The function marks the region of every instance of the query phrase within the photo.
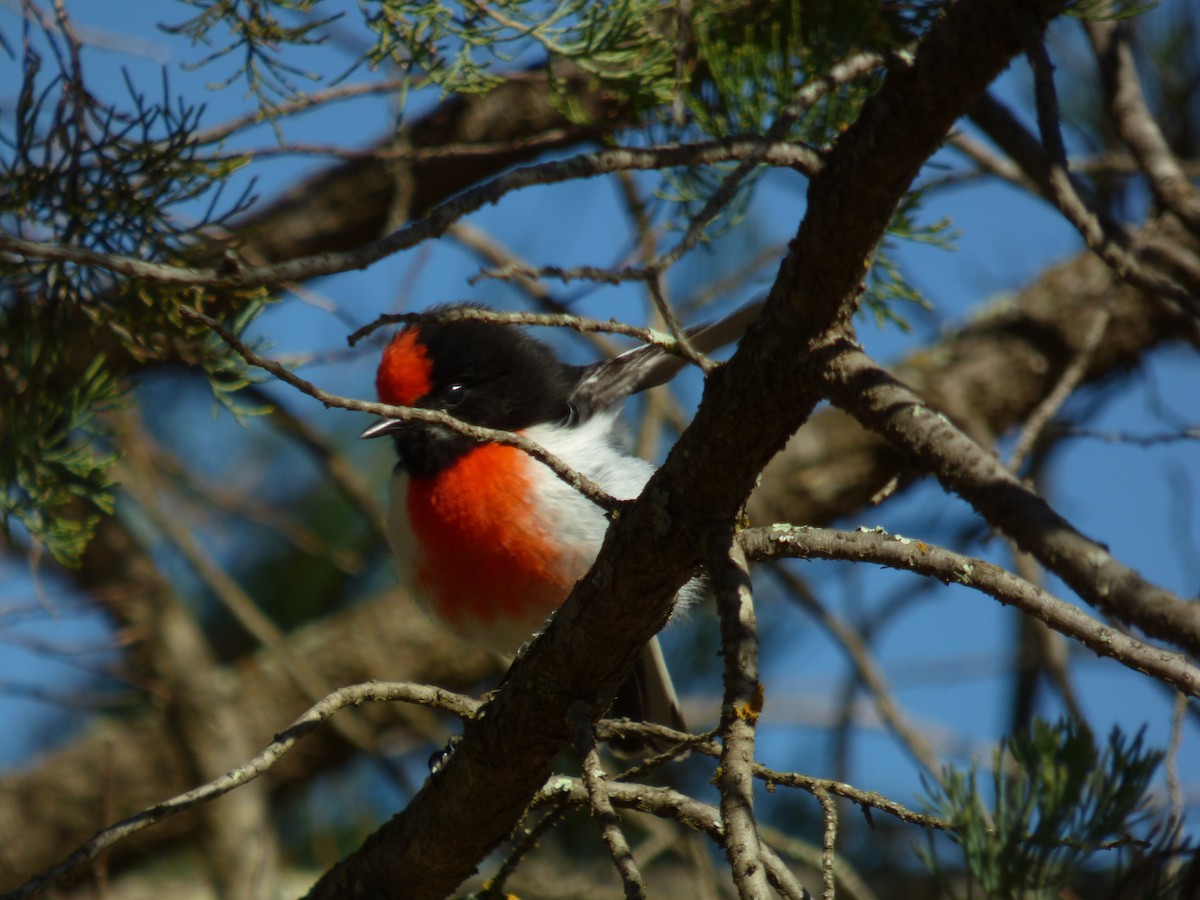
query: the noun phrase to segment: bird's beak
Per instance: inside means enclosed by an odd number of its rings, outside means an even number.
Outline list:
[[[360,434],[360,439],[370,439],[384,436],[402,428],[406,423],[397,419],[381,419],[370,426]]]

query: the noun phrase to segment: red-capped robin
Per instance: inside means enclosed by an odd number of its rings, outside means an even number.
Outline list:
[[[362,438],[392,436],[399,459],[391,484],[388,534],[398,576],[426,612],[459,635],[510,657],[539,630],[591,565],[602,544],[608,522],[603,510],[527,453],[511,445],[483,444],[439,424],[382,420],[364,431]],[[443,411],[466,423],[520,434],[540,445],[618,499],[635,499],[654,470],[653,464],[625,452],[616,438],[617,406],[629,394],[667,381],[684,363],[657,345],[642,345],[615,358],[583,367],[562,363],[550,348],[512,325],[459,317],[438,321],[433,319],[399,329],[384,351],[375,382],[381,403]],[[617,699],[613,714],[684,729],[677,699],[656,638],[645,647]],[[691,336],[704,353],[738,335],[758,309],[751,306]],[[441,307],[440,311],[469,315],[470,306]]]

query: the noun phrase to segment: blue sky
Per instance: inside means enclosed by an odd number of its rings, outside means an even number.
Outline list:
[[[928,587],[918,579],[862,567],[809,563],[798,567],[823,599],[843,615],[877,608],[907,590],[917,595],[911,610],[886,630],[876,649],[906,711],[936,738],[946,737],[947,757],[961,761],[986,750],[1005,727],[1008,654],[1015,613],[963,588]],[[1193,442],[1142,447],[1082,438],[1056,454],[1049,475],[1049,498],[1068,518],[1154,582],[1190,597],[1200,588],[1200,526],[1196,520],[1200,457]],[[923,213],[929,222],[948,215],[961,233],[952,252],[908,244],[897,252],[911,280],[936,304],[933,315],[913,313],[913,334],[860,322],[866,348],[884,361],[898,358],[995,296],[1022,287],[1048,264],[1081,252],[1076,233],[1044,204],[1005,186],[979,184],[937,194]],[[0,580],[0,720],[11,738],[0,744],[0,764],[16,765],[64,724],[48,704],[21,695],[25,688],[64,693],[87,681],[88,666],[107,659],[109,634],[99,618],[79,611],[62,584],[47,575],[40,586],[8,562]],[[823,724],[842,673],[841,653],[759,578],[767,702],[761,754],[768,763],[795,766],[798,746],[810,774],[827,775]],[[531,263],[610,265],[622,252],[625,221],[612,183],[594,181],[523,191],[469,218]],[[361,324],[403,302],[413,307],[470,297],[505,306],[513,297],[506,286],[467,283],[479,265],[449,241],[307,286]],[[181,20],[186,8],[139,0],[111,4],[72,4],[87,39],[133,34],[142,42],[86,52],[89,79],[102,94],[123,94],[118,68],[127,67],[148,92],[158,92],[158,66],[166,60],[176,92],[199,91],[221,71],[182,72],[177,64],[202,56],[154,30],[154,22]],[[1156,353],[1105,406],[1092,428],[1136,435],[1158,434],[1195,421],[1200,373],[1193,350],[1174,349]],[[1166,746],[1173,698],[1122,667],[1079,650],[1075,672],[1082,703],[1101,733],[1113,722],[1132,732],[1144,725],[1151,743]],[[950,529],[972,519],[965,505],[928,483],[843,525],[870,525],[942,541]],[[255,327],[279,356],[342,350],[347,327],[326,310],[290,299],[265,314]],[[301,117],[285,125],[290,140],[366,145],[385,131],[387,101],[375,97]],[[254,481],[221,451],[244,432],[201,399],[175,410],[175,424],[213,476]],[[794,173],[775,173],[761,183],[747,223],[759,245],[784,242],[793,235],[804,209],[804,184]],[[908,801],[919,788],[916,772],[891,739],[873,737],[860,744],[850,772],[855,783]],[[354,457],[381,475],[379,497],[385,496],[386,446],[356,446],[361,416],[323,408],[285,388],[274,395],[330,433],[344,435]],[[372,360],[368,349],[344,362],[308,367],[304,374],[337,393],[371,397]],[[637,317],[646,304],[634,286],[591,291],[576,304],[581,313]],[[259,172],[258,193],[267,199],[325,161],[299,158],[273,162]],[[678,292],[751,244],[736,236],[681,267],[674,285]],[[247,107],[242,88],[237,86],[206,94],[206,124],[217,124]],[[1178,759],[1193,804],[1200,779],[1200,735],[1189,721]],[[99,649],[70,665],[30,644],[43,641]],[[711,620],[699,615],[667,636],[667,646],[683,653],[691,641],[687,629],[713,629]],[[1019,62],[1000,90],[1015,103],[1024,101],[1026,81]],[[710,683],[684,691],[699,706],[719,688]],[[236,541],[222,534],[209,536],[219,553],[236,554]],[[259,147],[271,144],[271,132],[259,128],[244,144]],[[1007,563],[1001,541],[989,542],[988,557]],[[0,24],[11,32],[16,17],[5,7]],[[280,472],[255,475],[267,489]],[[1071,594],[1052,579],[1048,586],[1061,598]],[[304,485],[313,472],[300,470],[297,483]],[[957,163],[946,151],[937,160]],[[576,296],[574,285],[557,293]]]

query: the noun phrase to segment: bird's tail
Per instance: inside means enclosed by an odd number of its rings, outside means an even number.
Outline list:
[[[641,650],[632,668],[617,694],[611,712],[611,717],[663,725],[679,731],[687,730],[678,699],[657,636]],[[647,752],[660,753],[675,745],[672,741],[661,739],[652,739],[631,735],[610,740],[608,745],[617,753],[624,756],[636,756]]]

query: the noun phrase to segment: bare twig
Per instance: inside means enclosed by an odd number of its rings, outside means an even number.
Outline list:
[[[1008,462],[1008,469],[1017,475],[1025,458],[1047,426],[1084,378],[1093,355],[1102,340],[1111,318],[1111,309],[1107,306],[1101,306],[1094,314],[1085,334],[1082,346],[1060,376],[1054,387],[1042,400],[1026,420]]]
[[[292,142],[283,145],[235,150],[198,155],[199,159],[215,162],[290,156],[322,156],[354,161],[377,160],[392,162],[418,162],[468,160],[501,155],[508,157],[515,152],[531,152],[543,148],[560,148],[572,137],[568,129],[548,129],[535,135],[502,141],[473,143],[449,143],[436,146],[414,147],[391,143],[364,149],[356,149],[334,144],[323,144]]]
[[[797,838],[779,829],[760,823],[760,831],[765,841],[784,858],[798,863],[816,872],[820,872],[822,868],[822,848],[811,843]],[[834,874],[837,887],[843,900],[876,900],[876,896],[860,875],[841,856],[835,860]]]
[[[818,789],[839,797],[849,800],[865,810],[877,810],[904,822],[938,830],[949,830],[953,825],[936,817],[914,811],[875,792],[861,790],[841,781],[814,777],[792,772],[780,772],[755,761],[752,767],[754,776],[772,789],[779,786],[801,790],[811,794]],[[724,748],[709,737],[691,735],[648,723],[622,723],[619,727],[603,720],[596,726],[599,737],[606,738],[613,732],[639,734],[659,740],[677,742],[686,746],[688,750],[719,760]]]
[[[0,250],[22,258],[66,261],[103,269],[148,282],[191,286],[251,288],[309,279],[362,268],[388,256],[441,235],[462,216],[500,200],[505,194],[535,185],[556,183],[623,171],[712,164],[752,157],[759,163],[797,168],[810,173],[821,168],[816,154],[807,146],[783,142],[772,144],[756,136],[658,148],[627,148],[608,150],[516,168],[461,193],[433,208],[427,215],[355,250],[320,254],[267,265],[213,268],[190,268],[101,253],[84,248],[25,240],[0,231]],[[612,273],[616,280],[630,280],[631,276]]]
[[[967,133],[958,132],[950,136],[948,144],[972,161],[981,172],[996,176],[1018,188],[1033,193],[1038,193],[1038,186],[1016,165],[1009,159],[993,151],[987,146]],[[960,180],[951,176],[955,181]]]
[[[828,792],[822,789],[818,789],[812,792],[821,805],[823,814],[822,864],[822,879],[823,885],[822,900],[835,900],[836,887],[835,880],[835,846],[838,823],[838,812],[836,802]]]
[[[838,86],[873,71],[882,65],[883,59],[876,54],[864,52],[855,55],[832,67],[824,78],[806,84],[773,122],[766,134],[766,147],[784,139],[801,115],[822,97]],[[684,234],[675,247],[648,266],[647,270],[661,274],[670,268],[699,242],[708,226],[723,210],[727,209],[740,186],[754,169],[766,161],[761,155],[750,153],[740,160],[734,170],[724,177],[721,183],[692,220]]]
[[[1188,705],[1188,696],[1182,692],[1177,691],[1175,695],[1172,714],[1170,736],[1165,757],[1165,764],[1170,822],[1174,824],[1183,822],[1184,797],[1180,779],[1178,755],[1182,739],[1182,728]]]
[[[763,688],[758,679],[758,639],[747,563],[740,545],[728,535],[714,535],[710,557],[710,569],[721,623],[724,693],[719,731],[722,738],[721,766],[715,780],[720,796],[720,806],[725,835],[725,850],[731,866],[735,886],[743,900],[766,896],[767,886],[753,808],[753,789],[754,733],[763,705]]]
[[[838,780],[817,778],[795,772],[782,772],[768,768],[760,763],[753,763],[754,776],[765,783],[769,790],[785,787],[801,790],[816,797],[819,792],[849,800],[869,814],[869,810],[878,810],[903,822],[934,830],[952,832],[956,829],[955,823],[927,814],[916,812],[876,792],[864,791]],[[689,749],[714,759],[721,759],[722,747],[717,743],[666,729],[666,736],[670,739],[689,741]],[[1097,849],[1117,849],[1124,846],[1144,846],[1145,842],[1133,837],[1125,837],[1100,844]],[[625,730],[635,733],[659,736],[664,732],[644,723],[631,723]],[[1079,846],[1077,841],[1063,837],[1056,842],[1063,847]],[[601,722],[597,732],[603,737],[608,726]]]
[[[298,550],[311,556],[327,559],[332,565],[347,573],[357,573],[363,569],[362,555],[354,549],[337,545],[323,537],[292,514],[269,503],[257,500],[244,491],[207,477],[185,465],[175,454],[157,442],[143,429],[138,438],[150,462],[164,475],[180,486],[184,492],[210,506],[272,530]]]
[[[385,522],[386,515],[375,494],[360,471],[352,465],[328,437],[264,392],[255,384],[243,386],[242,391],[270,409],[268,420],[281,431],[294,437],[298,443],[314,457],[334,487],[359,509],[365,520],[379,538],[386,538]]]
[[[1160,272],[1147,267],[1129,251],[1130,235],[1116,222],[1103,222],[1082,197],[1069,173],[1066,153],[1061,134],[1057,97],[1053,79],[1053,67],[1040,32],[1029,36],[1026,49],[1034,74],[1038,124],[1047,157],[1047,187],[1056,206],[1080,233],[1088,247],[1105,261],[1119,277],[1137,287],[1167,299],[1194,314],[1200,314],[1200,299]]]
[[[192,138],[193,144],[201,145],[219,142],[241,130],[269,120],[273,121],[335,102],[379,93],[392,94],[407,86],[411,79],[392,78],[374,82],[348,83],[318,91],[306,92],[285,102],[273,105],[268,109],[260,107],[244,115],[214,127],[196,133]]]
[[[653,329],[636,326],[613,319],[602,321],[565,312],[555,313],[526,313],[511,311],[499,311],[473,306],[463,306],[433,311],[383,314],[350,335],[348,341],[352,346],[379,328],[391,325],[427,322],[476,321],[510,325],[567,328],[586,334],[600,333],[619,334],[661,347],[666,351],[683,355],[683,351],[677,340],[672,336]]]
[[[588,795],[592,815],[598,820],[602,836],[621,879],[627,900],[638,900],[646,897],[646,886],[608,795],[609,782],[604,773],[597,748],[587,705],[578,701],[569,709],[569,719],[575,738],[576,751],[580,756],[582,779]]]
[[[148,472],[133,473],[124,462],[116,465],[121,482],[146,516],[176,549],[196,575],[244,630],[256,640],[289,674],[296,685],[311,703],[329,694],[332,688],[302,655],[291,651],[284,633],[258,606],[253,599],[237,582],[201,545],[188,523],[165,512],[161,505],[164,496],[147,477]],[[358,718],[350,718],[334,724],[337,731],[354,746],[377,760],[383,760],[375,735]],[[400,779],[399,772],[391,771],[392,776]]]
[[[1082,643],[1100,655],[1110,657],[1132,669],[1156,678],[1190,696],[1200,696],[1200,670],[1184,655],[1150,645],[1090,617],[1086,613],[997,566],[982,560],[963,556],[935,545],[876,530],[849,532],[781,525],[744,531],[738,537],[751,560],[759,561],[786,556],[873,562],[884,566],[916,572],[942,581],[972,587],[1041,620],[1055,630]]]
[[[633,809],[673,820],[694,830],[706,834],[718,844],[725,844],[725,833],[719,811],[714,807],[672,789],[619,782],[609,782],[609,796],[614,805]],[[535,807],[548,803],[567,802],[576,807],[585,807],[589,802],[586,788],[580,779],[557,776],[549,781],[535,796],[531,805]],[[787,867],[770,847],[763,846],[761,850],[763,867],[771,884],[787,900],[807,900],[808,896]]]
[[[536,847],[539,840],[548,832],[562,822],[572,807],[564,800],[559,800],[556,805],[551,806],[534,826],[527,828],[521,836],[494,876],[488,879],[484,887],[479,893],[480,900],[506,900],[513,895],[503,890],[508,879],[512,876],[522,861]]]
[[[929,741],[919,729],[910,724],[893,696],[883,672],[875,660],[868,644],[857,631],[827,609],[800,579],[787,569],[779,566],[775,573],[788,587],[790,595],[826,629],[841,646],[849,658],[858,678],[871,694],[879,716],[917,763],[932,777],[938,778],[941,766],[938,757]],[[744,532],[738,537],[752,558],[755,553],[754,538]]]
[[[1200,191],[1194,186],[1170,147],[1147,105],[1129,43],[1128,25],[1117,21],[1085,20],[1084,25],[1099,62],[1110,115],[1122,139],[1131,150],[1155,197],[1162,205],[1176,214],[1193,234],[1200,233]]]
[[[526,269],[528,265],[493,235],[468,222],[459,222],[448,228],[448,235],[493,267],[504,269]],[[535,307],[540,307],[543,312],[565,315],[570,315],[567,305],[555,297],[546,286],[536,279],[518,274],[511,279],[526,295]],[[620,346],[597,330],[582,332],[604,356],[611,357],[621,352]],[[468,280],[472,285],[484,275],[477,275]]]

